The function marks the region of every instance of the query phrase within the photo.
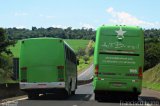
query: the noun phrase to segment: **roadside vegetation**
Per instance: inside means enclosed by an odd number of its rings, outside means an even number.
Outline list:
[[[150,30],[146,30],[145,33],[145,63],[144,67],[145,71],[143,75],[143,87],[151,89],[160,91],[160,30],[152,29]]]
[[[80,73],[90,66],[93,62],[93,57],[94,49],[93,45],[94,47],[94,41],[90,40],[88,44],[85,49],[81,48],[78,49],[77,54],[77,58],[79,59],[78,72],[79,73]]]
[[[6,33],[4,29],[2,28],[0,28],[0,83],[3,82],[10,82],[12,80],[11,77],[13,72],[12,69],[12,53],[8,48],[9,46],[15,44],[15,41],[7,39]]]
[[[148,70],[144,72],[143,83],[143,87],[146,88],[147,88],[160,91],[160,62],[159,64]]]
[[[65,39],[65,40],[74,50],[76,52],[80,49],[78,48],[82,48],[85,49],[87,46],[89,42],[89,40],[77,39]]]

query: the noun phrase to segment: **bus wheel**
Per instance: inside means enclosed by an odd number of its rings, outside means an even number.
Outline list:
[[[28,93],[28,98],[30,99],[34,99],[38,97],[39,95],[40,94],[32,93]]]
[[[63,94],[63,99],[67,99],[69,95],[67,91],[64,91]]]
[[[99,101],[100,100],[100,96],[99,93],[95,93],[95,100]]]
[[[69,87],[69,95],[72,95],[72,82],[71,80]]]
[[[71,91],[71,95],[75,95],[75,90],[73,91]]]

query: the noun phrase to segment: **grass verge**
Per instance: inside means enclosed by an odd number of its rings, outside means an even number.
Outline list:
[[[80,64],[78,66],[78,74],[82,73],[84,70],[85,69],[87,69],[93,62],[93,56],[94,55],[90,56],[88,62],[87,60],[87,65],[85,62],[82,57],[81,59],[80,57],[79,62]]]
[[[155,90],[160,91],[160,63],[150,69],[145,71],[143,74],[143,82],[142,86],[145,88],[151,89]]]
[[[160,84],[158,83],[154,83],[143,81],[143,85],[142,83],[143,88],[146,88],[158,91],[160,91]]]

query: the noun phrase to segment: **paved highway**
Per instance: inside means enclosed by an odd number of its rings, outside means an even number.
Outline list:
[[[121,102],[119,101],[105,101],[99,102],[94,100],[93,88],[92,84],[85,84],[87,85],[83,85],[79,86],[76,92],[76,95],[72,96],[68,97],[70,98],[64,99],[60,98],[55,95],[51,95],[43,96],[43,95],[38,98],[35,100],[30,100],[26,98],[23,100],[19,100],[18,102],[18,106],[129,106],[129,104],[123,104],[126,103],[132,103],[131,106],[134,106],[133,103],[134,102],[127,102],[122,100]],[[134,104],[137,106],[159,106],[160,100],[155,95],[155,94],[159,97],[160,97],[160,93],[159,92],[143,89],[142,95],[139,96],[139,100],[135,102],[134,103],[139,103],[139,105]],[[154,104],[156,105],[153,105]]]
[[[66,99],[61,98],[56,95],[48,95],[46,96],[42,95],[38,98],[35,100],[30,100],[26,97],[21,98],[13,101],[11,101],[7,104],[0,105],[4,106],[40,106],[160,106],[160,92],[155,91],[151,90],[145,89],[142,90],[142,94],[139,97],[138,101],[134,102],[135,101],[127,101],[123,100],[119,101],[114,100],[112,101],[103,101],[99,102],[94,100],[94,96],[92,83],[84,85],[82,85],[78,86],[78,89],[76,90],[76,94]],[[92,77],[93,75],[93,64],[87,71],[81,74],[80,75],[78,78],[80,80],[86,80]],[[17,102],[17,105],[13,105],[15,103],[16,104]],[[11,105],[7,105],[9,104],[13,104]]]
[[[94,73],[94,70],[93,72],[94,68],[93,63],[87,70],[83,72],[78,76],[78,80],[89,80],[91,77],[92,79],[92,77]]]

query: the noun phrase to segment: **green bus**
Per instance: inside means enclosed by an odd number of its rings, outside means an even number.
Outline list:
[[[138,27],[134,26],[130,26],[120,25],[110,26],[104,25],[100,27],[99,27],[96,32],[96,41],[94,53],[94,63],[95,71],[93,83],[94,86],[95,100],[98,100],[105,96],[106,98],[109,97],[113,97],[114,94],[118,94],[119,93],[123,95],[123,97],[126,93],[127,97],[126,95],[125,97],[132,99],[137,100],[139,95],[141,94],[142,84],[142,79],[144,60],[144,33],[142,29]]]
[[[31,99],[39,96],[39,94],[43,94],[56,93],[63,96],[67,97],[68,95],[75,94],[75,91],[77,87],[77,63],[76,56],[73,50],[66,42],[59,38],[29,38],[31,39],[26,39],[21,41],[21,46],[19,64],[19,71],[20,89],[26,92],[27,93],[29,98]]]

